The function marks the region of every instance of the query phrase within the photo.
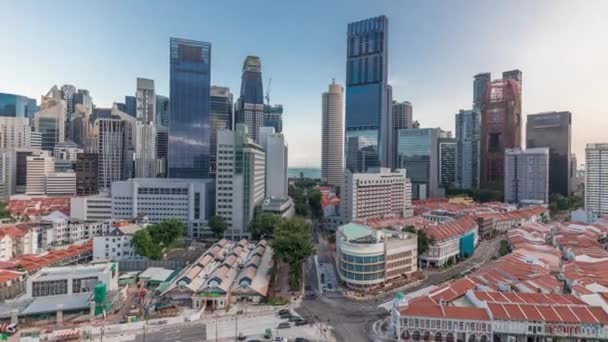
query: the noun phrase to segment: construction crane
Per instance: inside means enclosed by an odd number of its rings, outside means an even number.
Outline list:
[[[270,96],[271,86],[272,78],[269,78],[266,88],[266,92],[265,96],[266,104],[269,105],[270,105]]]

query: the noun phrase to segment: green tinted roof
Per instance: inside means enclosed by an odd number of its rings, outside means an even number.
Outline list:
[[[358,239],[367,236],[371,234],[371,230],[367,227],[366,226],[354,223],[348,223],[348,224],[341,226],[342,231],[347,240],[350,241]]]

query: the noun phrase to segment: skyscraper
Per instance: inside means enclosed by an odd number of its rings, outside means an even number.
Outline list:
[[[398,130],[408,128],[412,128],[413,118],[413,109],[411,104],[409,101],[405,101],[401,102],[393,101],[392,104],[392,128],[393,132],[392,137],[392,162],[393,167],[397,167],[398,163],[397,140]]]
[[[455,116],[456,142],[456,186],[465,189],[479,188],[480,138],[480,114],[478,110],[461,110]]]
[[[605,190],[608,186],[608,143],[594,143],[586,145],[585,156],[585,209],[587,213],[591,213],[595,216],[603,216],[608,215],[608,191]]]
[[[135,157],[135,177],[142,178],[149,178],[157,176],[156,126],[155,122],[156,116],[156,98],[153,80],[141,78],[137,78],[136,105],[136,118]]]
[[[259,128],[264,125],[264,99],[261,66],[261,62],[259,56],[247,56],[243,64],[240,96],[238,100],[235,118],[235,123],[243,123],[247,126],[250,137],[257,143],[259,143]]]
[[[443,137],[438,139],[439,171],[439,185],[444,188],[452,186],[456,181],[456,139],[448,137]]]
[[[482,187],[502,191],[504,174],[504,154],[506,149],[521,147],[521,136],[522,72],[517,70],[503,72],[503,79],[486,82],[490,75],[477,75],[474,83],[475,101],[479,100],[481,115],[481,149],[480,182]],[[483,97],[478,93],[481,89],[485,89]]]
[[[412,199],[426,199],[439,196],[439,152],[438,143],[441,132],[440,128],[412,128],[399,130],[397,139],[398,145],[398,164],[395,168],[402,168],[407,169],[407,174],[411,181],[412,187]]]
[[[273,127],[276,133],[282,133],[282,129],[283,125],[282,126],[283,105],[280,104],[274,105],[265,104],[264,107],[264,122],[263,126],[269,127]]]
[[[27,118],[33,118],[33,114],[38,110],[35,99],[28,98],[24,96],[4,93],[0,93],[0,116],[12,117]]]
[[[210,79],[211,43],[175,38],[170,39],[170,92],[168,166],[168,177],[175,178],[207,178],[209,171],[210,133]]]
[[[122,180],[125,169],[126,126],[126,122],[119,117],[115,116],[98,118],[95,123],[96,142],[98,159],[98,189],[101,191],[110,191],[112,182]]]
[[[274,127],[260,127],[260,143],[265,153],[265,168],[266,172],[265,181],[265,197],[288,198],[288,147],[283,133],[275,133]]]
[[[34,114],[35,130],[41,134],[42,142],[42,149],[48,151],[53,151],[55,144],[65,141],[66,106],[65,101],[59,99],[54,102],[47,102],[47,106]]]
[[[560,194],[565,197],[569,196],[572,190],[571,185],[570,165],[571,151],[571,113],[567,111],[562,112],[551,112],[527,115],[526,132],[526,148],[537,148],[544,147],[549,148],[549,194]]]
[[[506,203],[531,204],[541,204],[548,203],[549,199],[548,189],[549,189],[549,148],[533,148],[523,150],[519,148],[514,148],[505,150],[505,169],[504,192],[504,198]]]
[[[210,93],[211,124],[210,139],[210,154],[209,159],[210,171],[210,177],[215,177],[216,173],[217,147],[217,133],[219,130],[226,129],[232,130],[233,128],[234,117],[233,112],[233,96],[228,87],[212,86]]]
[[[344,92],[344,88],[333,80],[327,92],[323,93],[322,98],[322,151],[321,156],[322,160],[321,179],[331,185],[336,186],[341,186],[344,164],[344,156],[343,152],[344,134],[343,112]]]
[[[388,53],[388,19],[385,15],[348,24],[347,43],[347,63],[346,78],[345,147],[346,167],[352,171],[364,171],[370,167],[385,166],[390,166],[392,125],[389,94],[387,83]]]
[[[98,193],[98,153],[79,153],[77,157],[75,169],[76,175],[76,196],[86,196],[96,194]]]
[[[136,102],[136,97],[134,96],[125,96],[125,105],[124,112],[134,117],[136,116],[137,109],[135,108],[137,107]]]
[[[0,149],[5,149],[28,148],[32,147],[31,142],[32,128],[30,123],[30,119],[19,117],[0,117]]]
[[[72,85],[67,84],[60,87],[62,98],[66,104],[66,112],[65,131],[65,135],[66,133],[65,139],[69,139],[69,135],[70,131],[72,114],[73,114],[75,109],[74,96],[77,92],[77,88]]]

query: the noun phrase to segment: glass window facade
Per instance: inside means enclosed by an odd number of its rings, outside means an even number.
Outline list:
[[[168,166],[168,176],[174,178],[207,178],[209,173],[210,131],[210,67],[211,47],[210,43],[171,38],[170,45],[170,92]]]
[[[439,129],[403,129],[397,131],[397,148],[399,167],[407,169],[407,174],[413,184],[412,195],[414,199],[421,199],[428,196],[434,196],[437,190],[438,176],[438,139]],[[425,190],[419,190],[422,183]]]
[[[384,255],[382,254],[370,256],[362,256],[352,255],[342,252],[341,251],[339,265],[341,274],[348,279],[358,281],[370,281],[382,279],[384,278]]]
[[[367,129],[355,130],[351,129],[346,131],[345,143],[346,167],[351,170],[364,171],[368,170],[370,168],[380,166],[378,155],[378,129]]]
[[[2,93],[0,93],[0,116],[9,117],[32,118],[34,113],[38,110],[35,99],[33,99],[18,95]]]

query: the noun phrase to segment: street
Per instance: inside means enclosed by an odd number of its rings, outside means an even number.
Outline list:
[[[179,342],[195,342],[207,340],[207,329],[205,325],[200,323],[195,323],[193,324],[174,326],[170,326],[162,327],[161,331],[147,332],[144,337],[144,333],[137,335],[135,341],[140,342],[162,342],[166,341]]]

